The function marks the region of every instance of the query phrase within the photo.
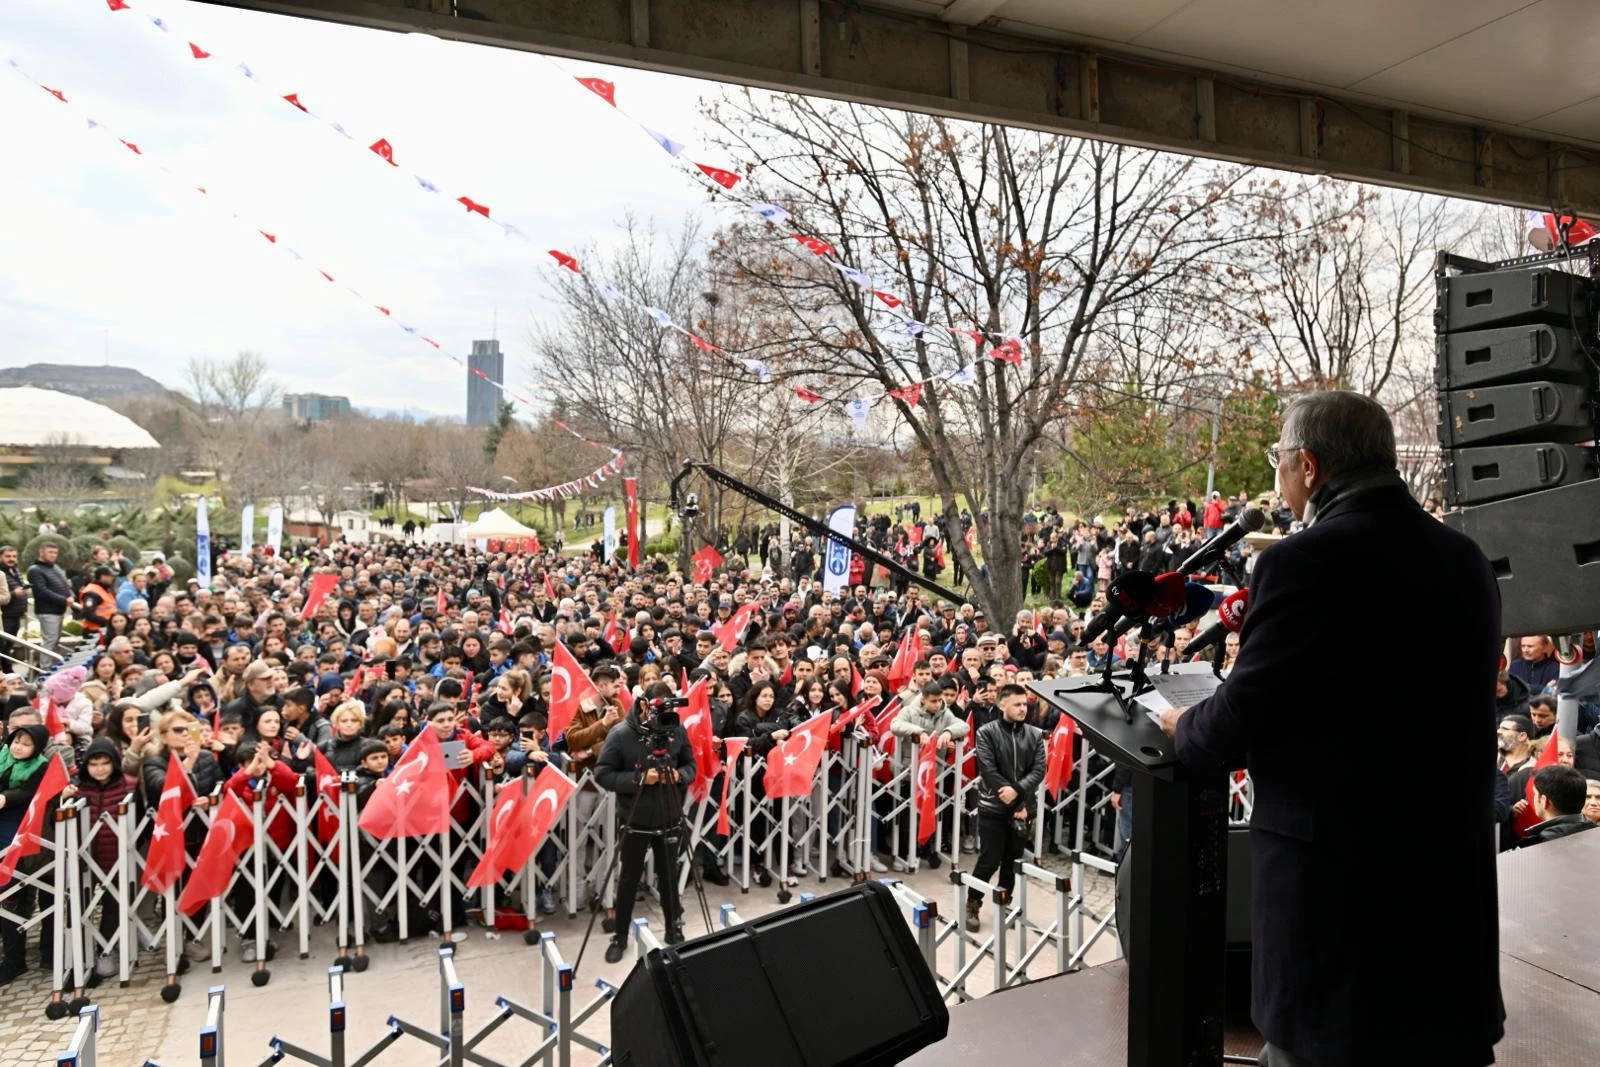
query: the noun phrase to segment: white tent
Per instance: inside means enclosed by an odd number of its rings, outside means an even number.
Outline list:
[[[460,536],[466,540],[490,538],[503,539],[513,537],[533,536],[536,531],[522,524],[501,509],[495,508],[483,512],[475,521],[460,530]]]

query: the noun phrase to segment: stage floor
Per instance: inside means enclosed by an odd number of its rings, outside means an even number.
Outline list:
[[[1496,1062],[1507,1067],[1572,1067],[1600,1064],[1600,925],[1593,916],[1595,881],[1600,872],[1600,832],[1589,832],[1502,855],[1498,861],[1502,992],[1507,1012],[1506,1035],[1496,1047]],[[966,1067],[975,1061],[1015,1067],[1052,1067],[1058,1065],[1113,1067],[1126,1061],[1126,964],[1119,961],[983,997],[952,1009],[948,1038],[905,1062],[911,1067]],[[1229,1031],[1226,1042],[1227,1052],[1252,1056],[1261,1048],[1261,1037],[1249,1031]]]

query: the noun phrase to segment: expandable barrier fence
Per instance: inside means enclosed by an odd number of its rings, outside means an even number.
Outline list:
[[[597,790],[586,773],[558,822],[524,867],[491,885],[470,889],[466,883],[486,847],[493,786],[463,782],[456,790],[449,833],[381,842],[358,830],[357,784],[353,779],[256,799],[250,810],[253,839],[236,865],[227,890],[190,916],[175,907],[182,883],[155,895],[140,884],[153,817],[128,804],[92,819],[79,799],[64,800],[45,829],[39,854],[25,859],[0,893],[0,918],[51,939],[54,950],[49,1015],[59,1018],[84,1006],[89,973],[99,959],[125,984],[142,950],[160,952],[166,978],[161,997],[177,999],[182,958],[217,968],[232,943],[255,965],[254,984],[266,985],[279,934],[305,959],[314,925],[335,929],[340,964],[358,972],[367,968],[366,942],[448,933],[469,921],[525,931],[532,945],[542,897],[574,917],[594,901],[610,904],[612,862],[619,838],[617,798]],[[906,873],[933,862],[958,868],[974,857],[977,799],[965,744],[958,744],[938,767],[934,834],[918,855],[914,760],[849,739],[825,756],[809,795],[771,799],[762,790],[763,761],[745,759],[714,782],[708,798],[687,807],[682,883],[708,864],[717,864],[747,893],[770,871],[781,904],[790,901],[789,876],[862,880],[894,869]],[[1066,939],[1056,953],[1058,968],[1074,967],[1112,921],[1083,903],[1090,872],[1114,874],[1117,843],[1109,787],[1113,765],[1085,747],[1076,760],[1070,786],[1054,797],[1040,793],[1031,849],[1010,908],[1017,912],[1024,893],[1054,892],[1066,901],[1055,930],[1025,943],[1015,931],[982,950],[956,928],[961,915],[937,916],[936,945],[966,952],[964,960],[1004,953],[1007,967],[1039,959],[1038,938]],[[185,835],[192,863],[217,807],[213,803],[186,814]],[[1248,778],[1230,785],[1234,820],[1247,819],[1251,796]],[[98,835],[112,835],[116,860],[104,869],[93,855]],[[1050,851],[1061,853],[1069,872],[1063,879],[1036,866]],[[729,833],[716,832],[725,776]],[[956,976],[947,992],[965,998],[965,976]],[[965,876],[968,886],[988,895],[997,890]]]

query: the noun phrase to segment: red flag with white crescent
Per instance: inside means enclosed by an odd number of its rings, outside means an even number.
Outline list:
[[[177,752],[169,752],[169,760],[154,820],[141,885],[155,894],[163,894],[183,872],[187,861],[184,839],[184,819],[196,796],[192,786],[180,763]]]
[[[177,907],[184,914],[191,915],[212,900],[226,892],[240,858],[253,842],[253,829],[250,812],[236,794],[227,791],[213,820],[184,888],[177,901]]]
[[[787,796],[804,796],[810,793],[814,776],[826,748],[828,731],[831,724],[831,714],[823,713],[794,728],[786,739],[770,751],[763,781],[768,798],[779,798]]]
[[[719,644],[724,649],[730,651],[738,644],[758,606],[754,601],[740,606],[726,622],[713,625],[711,629]]]
[[[411,837],[445,832],[449,828],[452,785],[435,730],[426,727],[405,751],[389,776],[378,782],[358,820],[359,829],[379,838]]]
[[[548,731],[551,737],[559,737],[565,732],[583,701],[592,699],[598,701],[600,694],[592,681],[564,644],[558,640],[552,652],[551,685],[548,720]]]
[[[713,741],[713,730],[707,677],[701,677],[683,693],[687,702],[681,721],[689,741],[695,763],[695,776],[689,787],[690,797],[697,801],[704,801],[709,795],[712,782],[721,769]]]
[[[41,851],[43,823],[47,807],[63,790],[69,782],[64,763],[58,755],[51,755],[49,764],[23,814],[13,839],[0,853],[0,886],[8,883],[14,875],[17,864],[24,858]]]
[[[733,768],[737,766],[739,758],[747,742],[746,738],[727,738],[724,743],[726,760],[725,767],[727,771],[723,781],[716,827],[719,834],[727,835],[730,831],[728,795],[733,775]]]
[[[1075,724],[1071,718],[1063,715],[1048,740],[1045,785],[1047,794],[1058,797],[1069,783],[1073,767],[1073,748]]]
[[[916,759],[916,774],[915,781],[917,817],[917,841],[920,846],[932,837],[936,826],[937,737],[930,736],[919,748]]]

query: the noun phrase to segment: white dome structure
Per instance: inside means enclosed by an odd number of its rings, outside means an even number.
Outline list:
[[[32,387],[0,388],[0,448],[14,449],[68,446],[103,452],[160,448],[159,442],[129,418],[99,403],[66,393]]]

